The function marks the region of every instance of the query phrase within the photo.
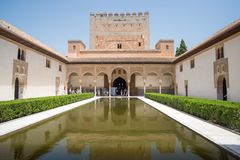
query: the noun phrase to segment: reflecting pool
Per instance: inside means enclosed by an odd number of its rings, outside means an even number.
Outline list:
[[[136,99],[113,99],[103,98],[82,106],[51,119],[16,133],[10,136],[6,137],[0,139],[0,160],[27,159],[52,160],[77,159],[107,160],[105,159],[124,160],[154,159],[199,160],[205,159],[208,160],[235,160],[232,156],[226,152],[180,124],[169,118],[140,100]]]

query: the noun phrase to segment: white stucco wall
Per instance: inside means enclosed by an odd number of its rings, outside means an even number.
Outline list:
[[[12,81],[13,63],[13,59],[17,59],[17,46],[5,40],[3,40],[0,36],[0,100],[4,100],[13,99],[14,95],[14,86],[12,85]]]
[[[227,89],[228,93],[228,99],[232,101],[240,101],[240,70],[239,72],[240,66],[240,35],[228,41],[224,44],[225,56],[227,59],[228,57],[229,77],[229,88]]]
[[[192,57],[181,62],[177,64],[176,65],[176,81],[178,85],[178,94],[184,96],[185,94],[185,86],[184,81],[188,79],[188,94],[189,96],[205,98],[214,99],[218,98],[217,97],[217,92],[215,88],[214,87],[214,78],[213,63],[215,60],[215,50],[216,49],[212,48],[194,57],[195,63],[195,67],[191,69],[190,66],[190,61]],[[180,64],[183,64],[183,70],[184,71],[180,72],[179,66],[180,68]]]
[[[56,95],[56,77],[60,77],[60,94],[64,94],[64,86],[66,69],[66,65],[54,59],[43,55],[41,55],[32,50],[27,50],[26,53],[26,61],[28,64],[28,74],[27,87],[25,88],[24,97],[34,97],[51,96]],[[46,57],[51,61],[51,67],[49,68],[46,67]],[[62,72],[59,71],[59,64],[63,65],[62,66]]]
[[[205,98],[213,99],[217,99],[217,88],[214,88],[214,73],[213,69],[214,69],[213,63],[216,59],[215,54],[215,47],[211,47],[211,48],[199,54],[194,57],[191,57],[180,62],[176,64],[176,82],[178,85],[178,94],[185,96],[185,91],[184,80],[188,80],[188,94],[189,96]],[[228,58],[229,76],[229,88],[227,88],[228,101],[240,101],[240,76],[239,72],[240,66],[239,59],[240,61],[240,35],[236,36],[235,34],[235,38],[232,37],[227,40],[223,41],[224,47],[224,58]],[[190,60],[193,58],[195,59],[195,68],[190,69]],[[180,64],[183,64],[183,70],[181,73],[179,69]]]
[[[56,95],[56,77],[60,77],[60,81],[59,94],[64,94],[64,86],[66,70],[66,65],[53,58],[49,57],[48,58],[51,62],[51,68],[46,68],[46,55],[37,52],[29,48],[26,48],[26,61],[28,64],[28,68],[27,85],[25,85],[23,92],[23,98],[39,97],[46,96],[52,96]],[[12,84],[13,80],[12,81],[13,75],[13,60],[17,58],[18,49],[18,45],[14,43],[4,39],[0,38],[0,65],[1,63],[0,72],[1,77],[0,80],[0,100],[10,100],[14,99],[14,84]],[[63,65],[62,66],[62,72],[59,72],[59,64]]]

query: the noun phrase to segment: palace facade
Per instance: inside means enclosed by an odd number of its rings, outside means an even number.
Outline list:
[[[223,29],[217,32],[206,40],[184,54],[176,58],[174,55],[174,41],[169,39],[162,39],[157,42],[154,49],[150,49],[149,13],[138,13],[114,14],[108,13],[90,14],[90,36],[89,49],[87,49],[84,43],[80,40],[68,40],[68,52],[66,57],[55,51],[13,26],[2,20],[0,22],[0,76],[0,100],[8,100],[12,99],[36,97],[58,95],[83,92],[93,92],[97,95],[106,96],[112,96],[121,95],[129,96],[142,95],[146,92],[155,92],[223,100],[240,101],[240,76],[238,72],[240,65],[238,61],[240,57],[240,19],[234,22]]]

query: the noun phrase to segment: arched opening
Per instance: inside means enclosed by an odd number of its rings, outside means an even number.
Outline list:
[[[219,100],[223,100],[226,101],[227,99],[227,83],[225,77],[221,76],[218,78],[217,85],[217,97]]]
[[[130,78],[130,95],[133,96],[140,95],[144,95],[144,83],[143,76],[139,73],[133,73]]]
[[[95,83],[97,83],[97,81],[95,81],[95,78],[92,73],[88,72],[87,72],[81,77],[82,81],[82,92],[94,92]]]
[[[15,86],[14,99],[19,99],[19,79],[17,77],[15,81]]]
[[[113,81],[112,91],[112,95],[115,96],[120,96],[118,95],[122,96],[126,96],[127,94],[127,87],[126,82],[123,78],[119,77],[117,78]]]
[[[161,89],[161,93],[168,94],[174,94],[174,82],[172,74],[168,73],[164,73],[162,79]]]
[[[223,100],[226,101],[227,101],[227,92],[226,79],[224,77],[223,82]]]
[[[96,83],[97,91],[97,95],[102,96],[107,96],[109,91],[108,78],[107,74],[106,74],[102,72],[97,75]]]
[[[68,94],[78,93],[80,91],[80,87],[79,76],[77,73],[72,73],[69,75],[68,88]]]
[[[157,74],[153,72],[152,73],[148,73],[146,79],[146,92],[159,92],[159,78]]]
[[[120,95],[125,96],[126,96],[128,92],[127,87],[127,82],[126,84],[127,76],[127,71],[124,69],[120,67],[115,68],[112,72],[111,77],[112,81],[113,80],[112,82],[111,95],[116,96]]]

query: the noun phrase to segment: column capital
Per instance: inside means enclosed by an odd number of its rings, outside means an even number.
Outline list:
[[[146,83],[146,79],[144,77],[143,82],[145,86]]]
[[[159,79],[159,83],[161,86],[162,82],[162,81],[163,80]]]
[[[93,81],[94,85],[96,85],[97,80],[95,78]]]

